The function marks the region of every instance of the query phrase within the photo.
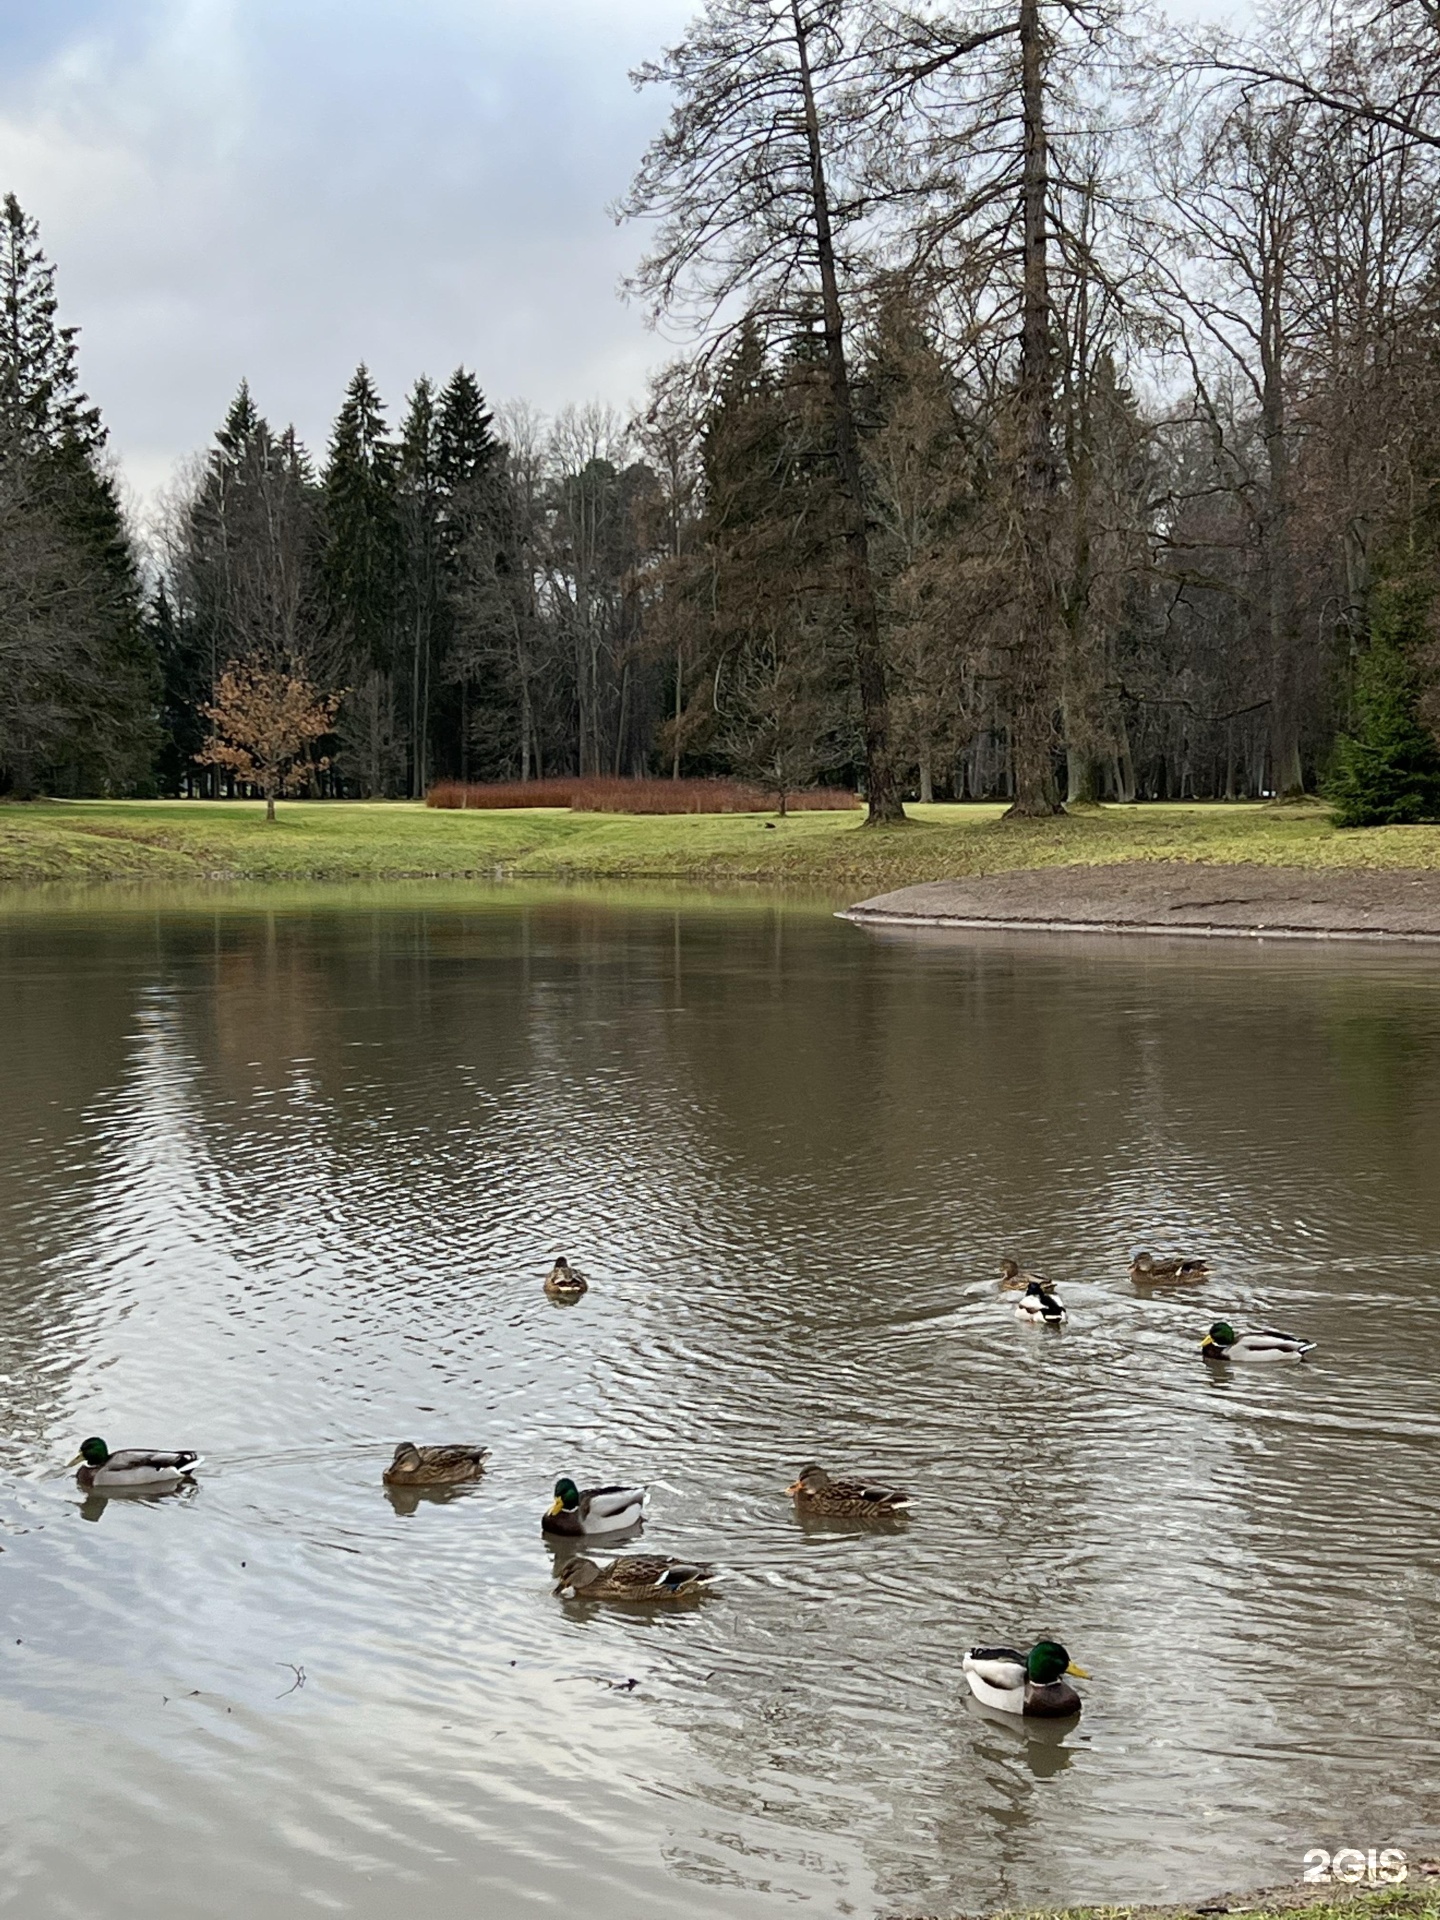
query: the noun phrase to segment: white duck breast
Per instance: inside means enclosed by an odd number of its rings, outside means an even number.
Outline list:
[[[1068,1318],[1067,1311],[1059,1299],[1037,1280],[1031,1283],[1016,1304],[1016,1311],[1019,1316],[1029,1321],[1053,1325],[1061,1324]]]
[[[193,1452],[158,1452],[130,1449],[111,1453],[103,1465],[89,1471],[87,1485],[98,1488],[135,1488],[173,1485],[186,1478],[202,1463],[201,1456]],[[82,1469],[81,1479],[87,1479]]]
[[[1025,1655],[1009,1648],[974,1648],[965,1655],[961,1668],[973,1695],[985,1705],[1007,1712],[1023,1713],[1027,1670]]]

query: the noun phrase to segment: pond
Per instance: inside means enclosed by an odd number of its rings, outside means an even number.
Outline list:
[[[0,913],[5,1126],[0,1189],[0,1749],[5,1791],[0,1910],[104,1920],[322,1911],[386,1920],[582,1909],[589,1918],[943,1913],[1046,1903],[1190,1898],[1296,1878],[1309,1847],[1436,1849],[1439,1740],[1440,970],[1422,952],[861,931],[816,902],[494,888],[60,904]],[[560,1601],[537,1522],[557,1475],[650,1484],[643,1549],[717,1560],[723,1578],[705,1603],[655,1616]],[[1090,1672],[1077,1724],[990,1718],[967,1698],[960,1662],[970,1644],[1051,1634]],[[199,1448],[196,1488],[156,1500],[86,1498],[63,1466],[88,1433],[116,1444]],[[784,1488],[809,1458],[904,1484],[913,1515],[891,1531],[799,1524]],[[380,1472],[402,1438],[489,1444],[485,1479],[448,1500],[388,1498]],[[1199,1338],[1219,1315],[1316,1340],[1303,1367],[1207,1368]],[[1058,1331],[1021,1325],[996,1278],[1008,1253],[1052,1276],[1071,1313]],[[1127,1266],[1138,1245],[1209,1256],[1203,1283],[1137,1290]],[[577,1306],[547,1301],[540,1280],[562,1251],[592,1278]]]

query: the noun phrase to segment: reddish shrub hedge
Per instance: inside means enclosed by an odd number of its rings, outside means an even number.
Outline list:
[[[576,777],[524,782],[464,783],[457,781],[438,782],[427,792],[426,803],[429,807],[445,809],[502,809],[543,807],[558,808],[569,807],[574,792],[581,783]]]
[[[456,809],[567,807],[575,811],[645,814],[775,812],[778,805],[775,791],[738,781],[719,779],[635,779],[575,776],[526,782],[469,783],[438,782],[427,795],[427,806]],[[853,809],[862,803],[849,789],[811,788],[786,793],[788,811]]]

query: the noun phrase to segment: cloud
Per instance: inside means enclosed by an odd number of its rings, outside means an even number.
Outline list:
[[[133,485],[148,492],[211,434],[242,374],[274,422],[292,420],[317,453],[355,362],[368,361],[396,412],[414,376],[469,363],[493,398],[523,396],[545,408],[592,396],[625,403],[665,349],[615,297],[616,280],[637,256],[640,235],[613,227],[605,212],[665,112],[660,96],[632,93],[626,71],[680,33],[694,0],[106,0],[52,0],[28,22],[0,25],[0,180],[40,220],[45,248],[58,267],[64,318],[81,324],[82,370]]]

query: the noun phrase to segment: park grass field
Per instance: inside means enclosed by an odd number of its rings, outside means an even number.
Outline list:
[[[1218,1913],[1230,1920],[1290,1920],[1301,1911],[1323,1914],[1327,1920],[1440,1920],[1440,1879],[1430,1862],[1430,1870],[1400,1885],[1372,1890],[1338,1887],[1294,1887],[1263,1894],[1223,1898],[1201,1908],[1127,1906],[1024,1910],[992,1916],[992,1920],[1214,1920]],[[937,1916],[911,1916],[909,1920],[937,1920]]]
[[[1004,822],[1000,805],[912,806],[905,828],[867,829],[863,814],[627,816],[561,810],[445,811],[401,802],[282,802],[276,823],[265,822],[263,802],[48,801],[0,805],[0,884],[26,886],[98,882],[367,880],[501,878],[688,880],[697,883],[754,882],[824,888],[854,897],[916,882],[1062,865],[1165,859],[1312,869],[1440,868],[1440,826],[1337,831],[1325,806],[1203,803],[1096,807],[1048,822]]]

